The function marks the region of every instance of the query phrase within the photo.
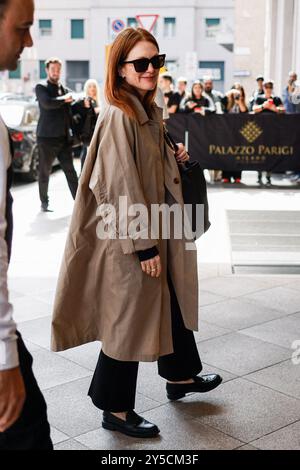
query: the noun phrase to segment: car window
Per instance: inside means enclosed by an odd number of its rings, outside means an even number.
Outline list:
[[[37,123],[39,116],[39,111],[37,107],[33,107],[31,108],[27,108],[25,111],[24,120],[24,124],[26,125],[37,124]]]

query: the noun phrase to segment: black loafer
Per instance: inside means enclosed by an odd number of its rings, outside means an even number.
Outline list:
[[[127,414],[126,421],[123,420],[115,416],[110,412],[104,411],[103,415],[102,428],[113,431],[118,431],[128,436],[139,438],[152,438],[157,436],[160,432],[159,428],[154,424],[149,422],[137,414],[133,411],[129,411]]]
[[[221,384],[223,379],[220,375],[214,374],[209,374],[211,375],[206,375],[194,377],[194,383],[188,384],[173,384],[167,383],[166,390],[167,388],[167,396],[169,400],[175,401],[179,399],[184,397],[188,393],[196,393],[194,392],[202,393],[206,393],[213,390]]]
[[[41,211],[44,212],[52,213],[54,211],[50,209],[49,208],[47,203],[43,203],[41,206]]]

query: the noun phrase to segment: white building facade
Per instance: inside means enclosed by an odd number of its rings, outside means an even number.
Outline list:
[[[275,80],[275,92],[280,95],[287,83],[289,71],[296,71],[300,79],[300,0],[235,0],[235,41],[234,72],[235,80],[241,81],[249,95],[255,89],[255,77],[261,73],[265,78]]]
[[[19,68],[16,72],[2,74],[2,91],[30,91],[39,80],[45,78],[43,62],[50,56],[57,56],[63,60],[63,81],[74,90],[79,91],[87,78],[96,78],[101,85],[105,78],[106,54],[107,47],[115,36],[114,30],[121,30],[125,27],[137,25],[136,15],[158,15],[154,31],[162,52],[166,53],[168,70],[174,77],[185,76],[190,80],[199,79],[206,75],[212,75],[217,89],[223,91],[231,87],[233,75],[234,0],[145,0],[36,0],[36,20],[33,28],[34,48],[24,52]],[[146,25],[152,19],[148,17],[141,17],[142,23]]]
[[[265,71],[266,75],[274,79],[278,91],[282,90],[287,83],[289,70],[298,72],[298,78],[300,78],[300,0],[266,0],[266,20],[265,65]]]

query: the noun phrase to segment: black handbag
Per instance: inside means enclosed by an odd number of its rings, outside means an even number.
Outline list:
[[[195,239],[200,238],[202,234],[207,232],[211,225],[209,218],[209,207],[207,193],[207,185],[203,170],[198,161],[193,161],[178,165],[182,181],[182,188],[184,203],[187,205],[191,205],[192,209],[190,217],[190,221],[193,232],[196,234]],[[197,226],[197,205],[203,205],[204,218],[203,225],[200,230]],[[165,128],[165,140],[169,147],[175,152],[178,150],[178,146]]]

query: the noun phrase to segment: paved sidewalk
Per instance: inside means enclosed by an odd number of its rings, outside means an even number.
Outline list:
[[[176,403],[169,403],[166,397],[164,381],[158,377],[155,364],[141,364],[138,384],[137,411],[160,427],[161,435],[157,440],[137,440],[103,430],[101,426],[101,413],[92,405],[87,392],[100,349],[100,343],[95,343],[58,354],[51,353],[49,348],[51,313],[57,275],[73,204],[61,172],[57,172],[50,181],[54,214],[39,214],[36,184],[27,186],[19,185],[14,189],[15,203],[15,236],[14,253],[10,273],[11,297],[15,307],[15,316],[25,340],[35,359],[34,370],[47,402],[55,449],[164,449],[196,450],[209,449],[300,449],[300,366],[292,363],[293,342],[300,339],[300,276],[241,276],[231,275],[231,254],[225,210],[231,209],[298,210],[300,192],[285,189],[266,192],[260,189],[214,188],[210,191],[213,228],[199,243],[199,267],[201,294],[200,331],[195,335],[204,367],[204,373],[220,372],[225,382],[213,392],[203,395],[193,394]]]

